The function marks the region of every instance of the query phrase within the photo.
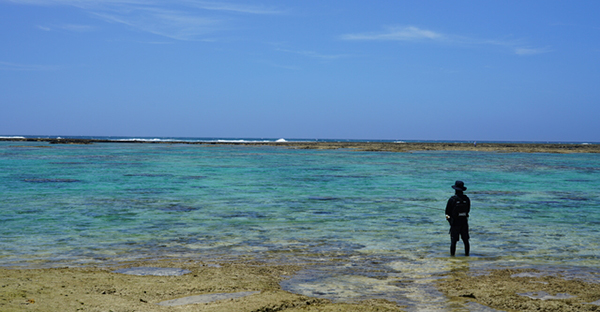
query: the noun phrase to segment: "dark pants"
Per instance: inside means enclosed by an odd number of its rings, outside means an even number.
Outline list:
[[[452,256],[454,256],[456,251],[456,245],[460,237],[463,241],[465,249],[465,256],[469,256],[470,251],[469,236],[468,222],[460,220],[455,220],[452,225],[450,230],[451,240],[451,247],[450,251]]]

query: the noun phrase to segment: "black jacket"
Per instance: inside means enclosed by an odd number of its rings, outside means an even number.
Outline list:
[[[457,194],[451,197],[450,197],[447,203],[445,211],[445,214],[451,218],[447,221],[449,221],[451,225],[455,224],[456,222],[461,223],[466,223],[468,219],[468,214],[470,211],[470,200],[468,196],[463,194]],[[457,200],[461,199],[459,200],[465,200],[467,205],[467,216],[465,217],[459,217],[454,215],[454,208]]]

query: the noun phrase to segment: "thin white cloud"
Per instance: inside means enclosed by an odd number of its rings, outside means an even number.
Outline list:
[[[58,66],[46,65],[42,65],[20,64],[16,63],[4,62],[0,61],[0,70],[15,71],[41,71],[56,70],[61,68]]]
[[[42,5],[46,6],[55,5],[59,5],[72,6],[84,9],[94,9],[123,6],[138,7],[164,7],[174,5],[207,10],[226,11],[249,14],[282,14],[286,11],[277,8],[258,5],[241,4],[237,3],[229,2],[201,1],[193,0],[4,0],[12,3],[32,5]]]
[[[95,27],[88,25],[66,24],[62,25],[56,25],[46,26],[38,25],[37,28],[44,31],[63,30],[69,31],[72,32],[78,32],[80,33],[92,31],[96,28]]]
[[[264,60],[259,62],[267,65],[271,67],[288,70],[297,71],[302,70],[302,68],[298,66],[292,65],[284,65],[276,63],[269,61]]]
[[[296,54],[312,58],[331,60],[345,57],[349,56],[345,54],[323,54],[312,51],[297,51],[279,48],[277,51]]]
[[[159,45],[170,45],[174,43],[171,41],[139,41],[138,43],[144,44]]]
[[[248,14],[257,14],[261,15],[280,14],[285,13],[285,11],[279,9],[261,6],[255,6],[242,4],[228,3],[218,2],[196,1],[185,1],[188,5],[207,10],[225,11]]]
[[[341,39],[345,40],[366,41],[402,41],[425,40],[441,40],[445,38],[445,36],[439,33],[430,30],[422,29],[412,26],[408,26],[404,27],[390,27],[381,32],[373,32],[350,34],[341,35]]]
[[[515,54],[520,55],[534,55],[546,53],[550,52],[552,51],[548,48],[532,48],[518,47],[514,49]]]
[[[402,27],[390,27],[380,32],[369,32],[350,34],[346,34],[339,37],[343,40],[354,41],[417,41],[421,42],[426,41],[431,41],[454,45],[471,46],[478,46],[487,45],[498,46],[506,48],[517,55],[534,55],[552,52],[550,48],[543,48],[525,47],[523,42],[519,40],[514,40],[510,41],[504,40],[483,40],[456,35],[446,34],[434,31],[411,26],[404,26]]]
[[[123,24],[142,31],[178,40],[194,40],[201,35],[218,30],[221,22],[217,20],[208,18],[200,17],[183,12],[152,8],[150,9],[143,9],[125,13],[115,12],[97,12],[92,14],[106,21],[110,22]]]
[[[84,25],[70,24],[66,24],[58,27],[62,28],[61,29],[74,32],[88,32],[94,30],[94,26]]]
[[[263,6],[233,3],[229,2],[220,2],[185,0],[58,0],[3,0],[18,4],[29,5],[56,5],[77,7],[107,22],[118,23],[146,32],[178,40],[199,40],[201,36],[211,32],[227,29],[226,14],[251,14],[255,15],[280,14],[285,11]],[[70,28],[63,29],[74,31],[87,31],[86,27],[75,25],[69,25]],[[50,31],[53,27],[43,26],[37,26],[43,30]],[[215,17],[216,11],[220,12],[219,17]]]
[[[517,55],[525,56],[530,55],[536,55],[540,54],[549,53],[554,50],[549,47],[535,47],[527,46],[523,40],[512,40],[508,41],[504,40],[487,40],[483,41],[477,42],[477,44],[486,45],[493,45],[502,47],[507,49],[513,53]]]
[[[94,9],[111,6],[136,5],[154,5],[158,3],[158,1],[148,0],[4,0],[6,1],[18,4],[29,5],[52,6],[60,5],[65,6],[71,6],[80,8],[85,9]]]

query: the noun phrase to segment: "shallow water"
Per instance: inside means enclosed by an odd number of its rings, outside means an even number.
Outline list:
[[[431,285],[432,280],[457,267],[516,266],[563,267],[567,269],[592,270],[600,265],[600,156],[593,154],[538,154],[466,152],[418,152],[408,153],[296,150],[273,147],[164,144],[106,143],[87,145],[50,145],[43,143],[0,142],[0,265],[25,267],[108,263],[125,260],[175,258],[206,259],[235,259],[250,256],[258,260],[317,264],[284,284],[286,288],[294,291],[343,301],[374,297],[391,298],[410,305],[417,298],[429,298],[433,305],[439,296]],[[459,257],[463,248],[459,242],[458,258],[449,258],[448,225],[444,218],[445,202],[454,193],[450,186],[458,179],[465,181],[473,206],[470,220],[472,258]]]

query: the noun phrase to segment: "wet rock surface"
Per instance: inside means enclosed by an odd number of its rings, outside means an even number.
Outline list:
[[[43,312],[66,311],[171,311],[209,311],[218,312],[243,311],[267,312],[284,311],[288,312],[309,311],[367,311],[403,311],[401,307],[383,300],[367,300],[356,304],[334,303],[328,300],[304,296],[283,291],[278,284],[287,276],[293,275],[300,267],[292,265],[266,265],[262,263],[201,263],[192,261],[176,262],[161,261],[159,262],[139,262],[123,264],[119,267],[89,267],[26,269],[0,269],[0,311],[36,311]],[[164,275],[171,272],[188,269],[188,274],[174,276]],[[126,272],[141,271],[144,275],[137,275],[114,273],[117,269]]]
[[[547,274],[534,270],[518,270],[504,269],[502,270],[494,270],[485,275],[474,275],[466,271],[460,271],[449,273],[445,280],[438,282],[438,287],[449,299],[463,304],[473,302],[501,311],[600,311],[600,307],[594,303],[600,299],[600,284],[574,279],[568,279],[556,274]]]

